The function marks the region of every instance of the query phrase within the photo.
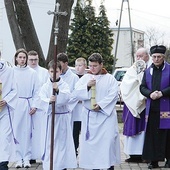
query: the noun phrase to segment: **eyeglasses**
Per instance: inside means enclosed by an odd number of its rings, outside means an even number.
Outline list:
[[[29,59],[29,61],[33,62],[33,61],[37,62],[39,60],[37,59]]]

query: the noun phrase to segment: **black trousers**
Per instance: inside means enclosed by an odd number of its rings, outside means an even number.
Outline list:
[[[4,161],[6,162],[1,162],[0,165],[0,170],[8,170],[8,161]]]
[[[73,128],[73,136],[75,148],[76,154],[77,156],[77,150],[79,146],[79,137],[81,129],[81,121],[74,121]]]

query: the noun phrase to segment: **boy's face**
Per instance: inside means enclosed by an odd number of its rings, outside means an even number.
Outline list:
[[[37,67],[39,60],[38,55],[28,55],[28,61],[27,62],[30,67],[33,68]]]
[[[80,75],[84,75],[86,67],[84,63],[80,61],[79,61],[75,63],[75,69],[77,74]]]
[[[100,74],[101,71],[103,67],[103,63],[99,64],[98,62],[93,62],[89,61],[89,68],[92,73],[92,74],[96,75]]]
[[[54,69],[52,68],[51,67],[48,71],[50,75],[50,78],[53,80]],[[61,70],[58,68],[56,68],[56,79],[58,79],[61,73]]]

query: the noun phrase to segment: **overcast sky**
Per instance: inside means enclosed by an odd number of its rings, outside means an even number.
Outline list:
[[[150,28],[153,27],[159,31],[165,34],[165,41],[168,46],[170,43],[170,17],[169,4],[169,0],[164,0],[160,1],[156,0],[129,0],[130,8],[131,19],[131,23],[132,27],[140,30],[145,31]],[[52,16],[49,16],[47,13],[48,10],[54,10],[54,4],[55,0],[28,0],[28,4],[29,4],[32,16],[39,39],[43,49],[45,56],[47,53],[51,29]],[[0,12],[1,10],[0,17],[1,21],[0,24],[0,43],[3,48],[2,53],[3,57],[11,62],[14,54],[15,50],[12,39],[6,16],[6,12],[4,6],[4,0],[0,0]],[[122,0],[102,0],[103,1],[107,11],[107,15],[110,22],[110,27],[117,27],[115,24],[116,20],[119,20]],[[128,11],[127,6],[127,2],[123,2],[123,8],[121,26],[124,27],[129,27]],[[97,12],[100,5],[101,0],[92,0]]]
[[[165,37],[166,45],[170,45],[170,11],[169,0],[160,0],[162,1],[156,0],[129,0],[130,10],[131,20],[131,24],[133,28],[139,29],[143,31],[145,31],[151,28],[155,28],[158,31],[165,34]],[[107,15],[111,23],[111,27],[116,27],[115,23],[118,18],[119,21],[120,15],[120,11],[122,3],[122,0],[104,0],[104,4],[106,8],[107,12]],[[127,1],[126,3],[124,0],[122,15],[121,26],[129,26],[128,9]],[[100,5],[100,0],[93,0],[93,5],[94,3],[96,7]]]

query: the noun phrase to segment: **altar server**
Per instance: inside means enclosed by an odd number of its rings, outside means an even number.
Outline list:
[[[11,140],[15,140],[14,135],[12,129],[12,120],[11,122],[13,112],[15,108],[16,104],[16,99],[17,93],[16,84],[14,78],[14,73],[12,69],[13,68],[8,67],[4,61],[0,60],[0,85],[1,83],[0,92],[0,170],[8,170],[8,163],[10,155],[10,150]]]
[[[115,165],[120,163],[120,145],[118,125],[117,118],[117,114],[115,108],[116,103],[118,98],[118,84],[114,77],[106,71],[103,67],[103,61],[102,56],[98,53],[93,53],[88,59],[90,72],[82,77],[76,84],[75,90],[73,93],[74,97],[83,102],[82,126],[80,140],[80,145],[79,164],[80,168],[89,169],[106,169],[113,170]],[[95,86],[95,96],[93,96],[96,102],[91,102],[92,98],[92,86]],[[93,106],[93,108],[91,107],[91,103]]]

